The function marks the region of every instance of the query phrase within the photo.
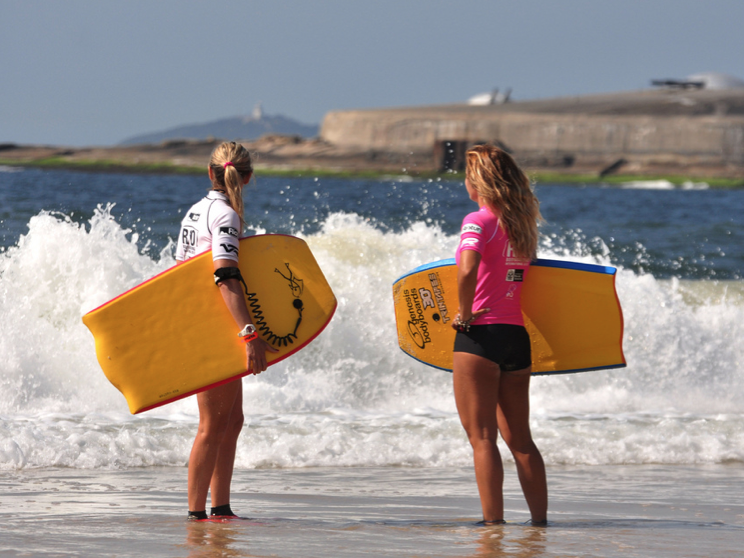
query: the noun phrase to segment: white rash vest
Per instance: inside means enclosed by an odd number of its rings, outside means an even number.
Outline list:
[[[239,240],[241,225],[239,216],[230,206],[225,195],[212,189],[205,197],[190,208],[182,221],[176,249],[176,259],[180,261],[186,260],[211,248],[213,260],[222,259],[229,259],[238,262]]]

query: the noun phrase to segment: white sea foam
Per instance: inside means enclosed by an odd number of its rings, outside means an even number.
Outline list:
[[[624,182],[620,184],[620,188],[629,189],[656,190],[674,190],[677,186],[673,183],[665,179],[660,179],[658,180],[645,180]],[[678,187],[685,190],[705,190],[709,188],[708,182],[701,182],[685,181]]]
[[[395,465],[439,466],[469,464],[471,455],[454,408],[450,374],[416,363],[397,348],[391,293],[392,281],[418,264],[453,256],[457,238],[421,221],[402,232],[383,232],[356,214],[331,214],[318,232],[305,237],[339,300],[338,312],[328,327],[308,348],[257,377],[244,380],[246,423],[236,459],[239,468],[276,467]],[[123,397],[106,381],[96,361],[92,337],[81,321],[81,315],[173,264],[170,246],[154,260],[144,254],[141,241],[111,218],[111,207],[101,207],[84,227],[59,214],[41,213],[30,220],[28,233],[0,256],[0,299],[4,313],[0,326],[0,468],[44,467],[109,468],[185,464],[198,420],[193,397],[137,416],[128,413]],[[665,281],[619,269],[616,283],[624,314],[627,369],[533,379],[532,395],[534,433],[548,463],[715,463],[744,460],[744,416],[741,412],[744,314],[742,283]],[[540,255],[598,263],[580,246],[547,238]]]
[[[638,189],[661,190],[671,190],[675,189],[675,185],[671,182],[664,179],[654,180],[630,181],[621,183],[621,187],[627,189]]]

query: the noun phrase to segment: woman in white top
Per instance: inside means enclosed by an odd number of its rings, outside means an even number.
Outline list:
[[[257,336],[245,301],[238,264],[239,237],[244,225],[242,189],[250,180],[253,170],[250,154],[242,145],[234,142],[220,144],[211,155],[208,172],[212,187],[206,197],[191,207],[182,221],[175,258],[180,262],[207,250],[212,250],[216,281],[226,305],[235,321],[246,348],[246,369],[258,374],[267,369],[266,350],[277,351]],[[238,437],[244,422],[242,407],[242,380],[237,379],[197,394],[199,426],[189,459],[188,478],[188,491],[189,519],[206,520],[206,497],[211,488],[211,517],[236,517],[230,507],[230,486]]]

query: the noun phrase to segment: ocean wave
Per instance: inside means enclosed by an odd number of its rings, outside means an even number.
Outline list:
[[[238,467],[372,466],[431,466],[468,465],[470,452],[455,411],[450,374],[419,364],[398,350],[392,307],[392,281],[419,264],[452,256],[459,239],[435,224],[419,221],[400,231],[383,231],[368,219],[352,212],[329,213],[316,231],[304,236],[338,298],[338,311],[326,330],[303,351],[244,383],[246,424],[238,452]],[[46,467],[113,468],[158,465],[181,466],[186,462],[198,419],[194,397],[133,417],[128,414],[123,397],[107,382],[96,361],[93,338],[80,320],[83,314],[174,264],[171,245],[152,257],[137,234],[117,223],[110,205],[98,207],[89,221],[81,224],[60,213],[41,212],[28,222],[28,233],[0,255],[0,299],[4,309],[0,336],[0,468]],[[744,460],[740,402],[744,392],[741,370],[744,354],[739,342],[744,332],[744,288],[741,281],[696,281],[662,280],[621,267],[616,279],[625,319],[626,369],[533,379],[532,391],[533,429],[548,463],[717,463]],[[612,265],[608,251],[575,238],[545,240],[539,256]]]

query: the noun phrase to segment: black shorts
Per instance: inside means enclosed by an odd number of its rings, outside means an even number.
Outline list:
[[[531,366],[531,348],[529,335],[524,327],[510,324],[487,324],[483,325],[471,325],[469,332],[457,332],[454,347],[454,352],[461,352],[473,354],[483,357],[498,364],[501,370],[507,372],[520,370]]]

